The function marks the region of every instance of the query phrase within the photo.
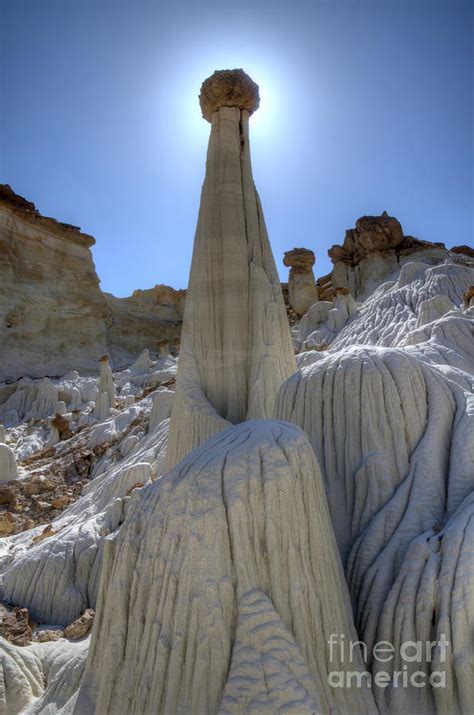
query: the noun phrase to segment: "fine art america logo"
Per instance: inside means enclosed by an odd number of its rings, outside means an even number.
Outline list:
[[[433,662],[433,652],[437,649],[436,663],[442,664],[446,662],[448,648],[450,644],[443,633],[438,641],[403,641],[398,648],[388,641],[379,641],[371,649],[373,672],[366,670],[352,670],[344,668],[343,670],[329,670],[328,683],[332,688],[357,687],[406,688],[410,687],[421,688],[429,686],[436,688],[446,688],[446,670],[417,669],[417,664],[428,664]],[[331,634],[328,644],[329,648],[330,665],[339,667],[360,662],[361,657],[365,664],[368,664],[369,649],[363,641],[346,641],[344,634]],[[390,670],[383,670],[379,663],[391,663],[394,660],[400,670],[387,665]]]

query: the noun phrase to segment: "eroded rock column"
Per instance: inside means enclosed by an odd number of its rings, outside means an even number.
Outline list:
[[[283,261],[284,265],[290,268],[288,284],[288,298],[291,306],[299,316],[304,315],[311,306],[318,301],[318,291],[316,286],[313,268],[315,261],[315,255],[313,251],[303,248],[295,248],[290,251],[285,252]]]
[[[241,70],[217,71],[202,84],[200,99],[203,115],[212,125],[188,290],[185,307],[175,403],[172,410],[169,444],[165,468],[171,467],[215,432],[245,420],[272,416],[276,394],[280,385],[296,368],[280,283],[269,242],[260,201],[253,181],[249,145],[249,117],[259,106],[258,86]]]

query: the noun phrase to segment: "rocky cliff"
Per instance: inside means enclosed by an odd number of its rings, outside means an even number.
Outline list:
[[[108,345],[113,362],[117,366],[122,366],[128,364],[144,349],[148,349],[155,355],[175,347],[179,344],[186,291],[180,290],[164,285],[157,285],[149,290],[136,290],[131,296],[124,298],[117,298],[110,294],[105,293],[106,302],[111,312],[112,318],[108,326]]]
[[[109,352],[118,366],[132,362],[145,347],[158,355],[161,341],[173,342],[179,337],[184,293],[160,285],[148,291],[137,291],[129,298],[116,298],[101,291],[90,248],[95,242],[93,237],[81,232],[79,228],[41,215],[34,204],[19,196],[7,185],[0,185],[0,380],[11,380],[27,375],[35,377],[62,375],[73,369],[84,373],[97,372],[99,357]]]
[[[27,374],[34,376],[63,374],[72,369],[85,371],[97,368],[97,361],[107,350],[107,326],[111,319],[111,312],[100,289],[90,250],[95,241],[92,237],[81,232],[79,228],[40,215],[33,204],[18,196],[7,186],[0,186],[0,343],[1,347],[0,378],[14,379]]]

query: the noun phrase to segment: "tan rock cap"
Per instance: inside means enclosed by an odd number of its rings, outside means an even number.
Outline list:
[[[199,99],[203,117],[210,122],[213,113],[222,107],[237,107],[241,110],[246,110],[250,115],[258,109],[260,101],[258,85],[241,69],[217,70],[202,83]]]

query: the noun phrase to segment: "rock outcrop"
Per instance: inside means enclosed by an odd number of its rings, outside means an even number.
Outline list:
[[[379,289],[360,309],[357,315],[337,336],[331,346],[333,350],[357,344],[368,344],[391,347],[399,345],[425,320],[427,315],[435,312],[434,303],[425,303],[434,298],[437,306],[436,312],[440,318],[440,299],[443,306],[442,313],[446,312],[450,302],[452,309],[460,310],[465,292],[474,279],[474,269],[467,266],[445,263],[432,267],[427,263],[409,262],[402,267],[397,282],[382,284]]]
[[[290,251],[285,252],[283,261],[284,265],[290,268],[288,284],[288,297],[289,303],[294,310],[300,316],[307,312],[311,305],[318,300],[318,294],[313,271],[313,266],[315,262],[315,256],[313,251],[303,248],[295,248]]]
[[[431,643],[429,652],[408,665],[398,654],[387,668],[371,657],[368,664],[374,674],[381,670],[388,671],[391,679],[387,688],[373,688],[380,710],[389,714],[416,711],[425,714],[469,711],[473,680],[466,664],[472,656],[472,568],[467,562],[474,546],[474,535],[470,526],[474,488],[474,444],[472,386],[474,367],[474,325],[469,310],[463,310],[462,295],[472,280],[472,268],[448,263],[434,267],[410,262],[402,268],[398,281],[379,288],[330,345],[329,351],[310,361],[281,387],[277,405],[277,416],[301,426],[309,437],[322,470],[332,521],[349,583],[359,635],[370,651],[376,642],[388,641],[399,654],[402,642],[426,640]],[[422,692],[413,683],[399,689],[392,679],[396,671],[405,667],[409,676],[416,671],[426,684]],[[428,686],[432,673],[444,673],[446,686],[439,690]],[[449,656],[443,659],[442,638],[449,640]]]
[[[333,632],[355,641],[349,600],[330,522],[323,485],[312,449],[303,433],[293,426],[273,421],[250,421],[217,435],[187,457],[169,474],[133,498],[123,527],[113,540],[108,540],[90,652],[74,713],[172,713],[258,712],[375,713],[371,692],[366,687],[332,689],[328,682],[328,671],[364,670],[359,650],[351,662],[327,658],[327,643]]]
[[[179,341],[185,292],[159,285],[150,290],[138,291],[128,298],[118,298],[101,292],[90,249],[95,242],[93,237],[81,232],[79,228],[42,216],[31,202],[14,193],[8,185],[0,185],[0,344],[2,348],[2,359],[0,363],[0,380],[10,380],[29,375],[33,377],[62,375],[73,369],[85,374],[96,373],[99,358],[106,353],[110,353],[116,365],[121,366],[134,361],[143,349],[149,348],[153,355],[159,356],[162,340],[174,344]]]
[[[175,347],[179,345],[182,323],[186,291],[174,289],[165,285],[156,285],[153,289],[137,290],[130,296],[125,298],[117,298],[105,292],[105,298],[111,313],[111,318],[107,330],[107,339],[108,347],[114,366],[121,367],[131,363],[143,350],[148,349],[153,357],[160,357],[164,345]]]
[[[33,204],[16,195],[7,185],[0,185],[0,343],[2,347],[2,358],[0,366],[0,379],[14,379],[26,375],[38,376],[63,374],[72,369],[87,371],[95,370],[99,357],[107,351],[107,325],[110,310],[100,289],[90,250],[95,241],[76,227],[41,216]]]
[[[185,308],[175,399],[172,412],[167,461],[168,469],[217,431],[244,420],[271,416],[278,387],[296,368],[281,286],[268,239],[261,204],[253,182],[250,157],[247,102],[239,103],[242,95],[247,96],[249,82],[237,71],[231,84],[233,92],[228,100],[232,106],[219,104],[213,113],[206,168]]]
[[[450,258],[450,254],[443,243],[432,243],[404,235],[400,221],[384,212],[379,216],[364,216],[358,219],[354,229],[348,229],[342,246],[334,245],[329,249],[328,254],[334,264],[331,279],[331,288],[344,287],[350,288],[357,299],[366,298],[381,283],[386,280],[406,262],[418,260],[436,265]]]

